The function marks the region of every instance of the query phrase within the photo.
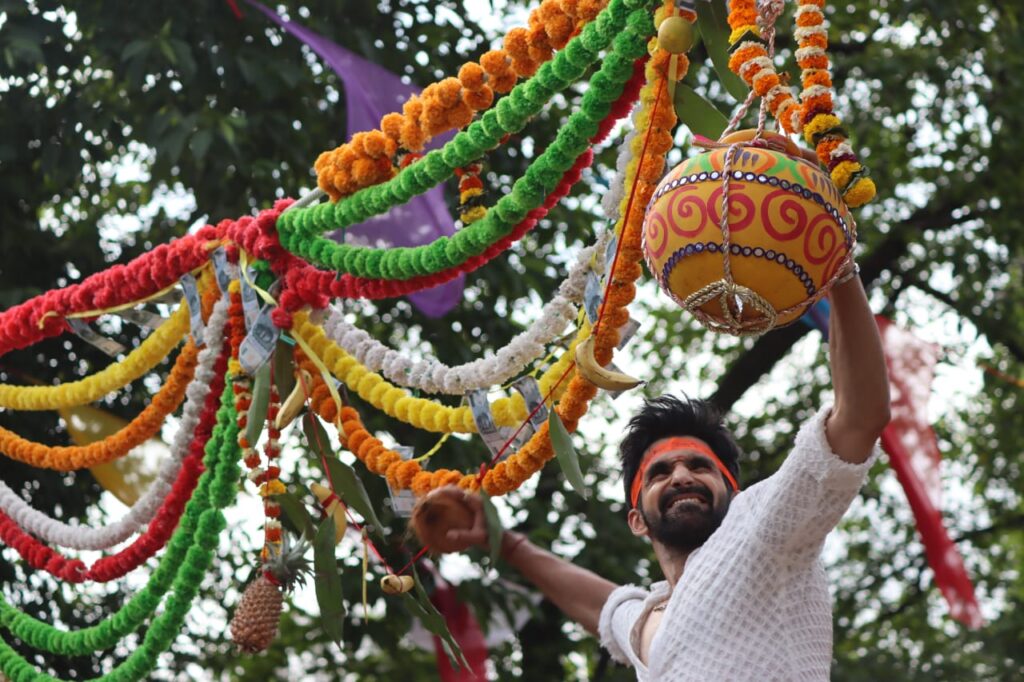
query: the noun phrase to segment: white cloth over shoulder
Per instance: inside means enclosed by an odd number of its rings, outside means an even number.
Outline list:
[[[826,406],[799,431],[791,454],[775,474],[736,495],[721,526],[704,545],[689,556],[681,579],[670,596],[668,582],[656,583],[649,592],[630,585],[618,588],[609,598],[602,611],[599,626],[601,642],[615,660],[635,667],[638,681],[705,682],[828,681],[832,654],[832,606],[820,554],[826,535],[835,527],[862,485],[878,451],[864,464],[848,464],[833,453],[826,439],[824,423],[832,407]],[[640,661],[638,652],[641,628],[650,610],[668,598],[668,605],[650,647],[647,667]]]

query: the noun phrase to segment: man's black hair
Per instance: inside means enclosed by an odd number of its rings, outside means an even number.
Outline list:
[[[687,398],[681,399],[668,394],[646,401],[642,409],[630,419],[625,436],[620,445],[620,455],[623,469],[624,485],[627,505],[630,501],[632,485],[644,455],[650,446],[661,439],[677,436],[691,436],[705,441],[734,477],[739,481],[739,460],[741,451],[730,432],[724,426],[721,413],[715,406],[704,400]]]

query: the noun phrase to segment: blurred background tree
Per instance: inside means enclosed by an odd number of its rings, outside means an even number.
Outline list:
[[[900,488],[883,461],[825,553],[836,598],[835,680],[1004,680],[1024,678],[1024,616],[1021,387],[976,366],[978,358],[1011,378],[1024,376],[1024,147],[1019,102],[1024,100],[1023,12],[1015,3],[950,1],[855,2],[829,7],[840,114],[881,189],[878,201],[859,212],[861,272],[877,310],[946,347],[932,408],[945,460],[946,522],[973,576],[989,624],[969,632],[946,617]],[[200,223],[246,214],[314,186],[310,168],[317,154],[345,141],[344,88],[310,51],[241,2],[239,18],[228,2],[146,4],[0,0],[0,306],[8,306],[138,255]],[[650,380],[642,394],[686,391],[724,406],[748,456],[743,465],[746,485],[771,474],[784,458],[797,428],[827,396],[828,376],[820,335],[801,324],[742,342],[705,333],[646,282],[633,309],[644,328],[622,356],[628,369]],[[267,655],[241,656],[230,645],[225,625],[256,560],[252,530],[238,524],[171,655],[161,659],[160,678],[436,679],[432,653],[405,641],[411,619],[398,602],[377,601],[368,621],[351,608],[341,649],[330,643],[305,592],[287,608],[279,639]],[[464,302],[441,320],[427,319],[405,301],[345,304],[376,336],[401,346],[413,339],[451,365],[500,347],[536,315],[565,273],[568,260],[606,223],[594,200],[611,176],[615,147],[605,150],[581,188],[512,251],[469,277]],[[628,533],[614,452],[619,426],[642,398],[639,391],[616,400],[598,399],[577,440],[594,494],[586,502],[571,492],[554,466],[501,504],[505,519],[538,541],[620,583],[659,579],[652,555]],[[285,15],[422,86],[450,73],[498,40],[503,27],[525,22],[525,2],[320,0],[276,4]],[[533,606],[508,584],[517,577],[446,559],[441,570],[460,579],[459,592],[485,624],[496,613],[530,609],[516,640],[491,647],[497,678],[630,680],[632,672],[608,663],[596,644],[545,602]],[[0,570],[5,595],[37,616],[75,628],[94,622],[121,603],[147,572],[100,590],[62,588],[3,551]],[[47,474],[3,460],[3,478],[39,507],[65,518],[100,519],[101,489],[89,473]],[[0,381],[63,382],[95,370],[106,358],[75,339],[57,338],[0,358]],[[581,92],[578,87],[487,160],[488,197],[498,198],[548,142]],[[101,672],[132,650],[132,639],[94,659],[34,658],[56,675],[83,678]],[[67,433],[54,415],[1,413],[0,423],[38,441],[66,443]],[[688,81],[725,112],[735,106],[697,46]],[[423,453],[436,439],[360,407],[371,427]],[[158,382],[152,377],[102,403],[121,416],[136,414]],[[476,440],[451,439],[439,456],[445,466],[475,467],[483,449]],[[341,552],[348,603],[359,603],[359,554]],[[295,485],[316,470],[295,439],[285,476]],[[779,57],[794,70],[786,13]],[[107,326],[124,343],[138,342],[134,327]],[[376,501],[387,496],[383,482],[365,477]],[[687,135],[681,129],[674,161],[687,151]],[[381,508],[399,538],[404,525]]]

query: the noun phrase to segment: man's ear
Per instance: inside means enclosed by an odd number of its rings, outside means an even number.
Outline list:
[[[648,536],[648,527],[641,512],[638,509],[634,508],[629,510],[627,517],[627,521],[630,529],[634,536],[640,537],[644,537]]]

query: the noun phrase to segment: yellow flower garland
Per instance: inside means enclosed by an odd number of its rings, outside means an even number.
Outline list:
[[[183,303],[169,319],[148,337],[122,361],[112,364],[93,375],[74,382],[53,386],[17,386],[0,384],[0,408],[36,411],[57,409],[90,403],[113,391],[123,387],[148,372],[169,354],[182,340],[189,330],[189,310]]]
[[[330,372],[371,405],[392,417],[418,428],[439,433],[475,433],[477,430],[469,407],[448,407],[433,400],[413,397],[406,391],[388,382],[380,375],[369,370],[327,337],[323,329],[309,320],[308,313],[296,313],[292,334],[301,339],[323,362]],[[518,426],[527,418],[528,411],[521,395],[515,394],[510,397],[500,399],[491,404],[495,423],[500,426]],[[576,341],[539,379],[541,393],[545,394],[570,364],[574,356]],[[563,389],[554,394],[557,400]]]

